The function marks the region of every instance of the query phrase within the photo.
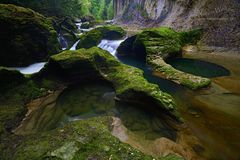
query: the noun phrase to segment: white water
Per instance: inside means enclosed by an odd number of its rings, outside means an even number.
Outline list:
[[[124,41],[124,39],[122,40],[102,40],[100,44],[99,43],[98,47],[109,52],[114,56],[116,57],[117,48],[118,48],[120,44]]]
[[[15,69],[19,71],[23,74],[31,74],[39,72],[44,66],[45,66],[46,62],[42,62],[38,63],[35,63],[26,67],[12,67]]]
[[[81,23],[76,23],[77,26],[80,31],[81,27],[82,23],[80,22]]]
[[[76,48],[80,40],[79,40],[69,49],[72,50],[76,50]]]

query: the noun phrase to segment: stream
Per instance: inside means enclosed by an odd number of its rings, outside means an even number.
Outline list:
[[[240,137],[239,133],[240,129],[240,93],[233,93],[226,88],[215,83],[216,79],[218,80],[224,79],[227,77],[231,77],[231,72],[223,66],[210,62],[211,61],[216,62],[213,57],[209,62],[192,58],[180,58],[172,59],[167,62],[177,69],[190,73],[205,77],[212,78],[212,84],[211,88],[196,91],[192,91],[171,81],[161,78],[155,74],[154,75],[149,67],[145,65],[145,63],[130,57],[122,56],[124,57],[117,57],[117,52],[111,48],[116,48],[114,44],[118,43],[120,41],[111,41],[103,40],[99,46],[101,48],[110,52],[114,56],[118,58],[121,62],[138,68],[144,71],[144,76],[149,82],[157,84],[162,91],[169,93],[177,100],[182,115],[186,122],[185,122],[192,130],[195,136],[197,136],[202,144],[203,148],[196,148],[195,150],[198,154],[207,159],[236,159],[240,157],[238,150],[240,147]],[[224,56],[222,61],[226,60]],[[239,83],[231,85],[239,85]]]
[[[240,147],[240,126],[239,122],[240,118],[240,93],[234,91],[234,85],[240,86],[239,82],[240,78],[239,73],[232,73],[236,69],[231,67],[236,64],[221,66],[227,61],[234,61],[230,58],[226,59],[223,57],[219,64],[215,64],[216,56],[209,57],[205,60],[206,55],[199,53],[182,58],[173,59],[167,62],[177,69],[198,75],[211,78],[213,82],[211,88],[194,91],[190,90],[185,87],[168,80],[159,77],[157,73],[153,74],[151,68],[147,66],[144,62],[137,60],[132,57],[123,56],[118,57],[116,50],[123,40],[102,40],[98,47],[106,50],[123,63],[140,69],[144,71],[144,77],[150,82],[158,85],[162,91],[169,93],[175,98],[179,106],[180,111],[186,123],[193,133],[201,142],[201,146],[194,148],[198,155],[207,159],[236,159],[240,157],[239,149]],[[49,130],[63,125],[68,122],[87,118],[102,115],[106,115],[119,117],[124,125],[131,131],[143,139],[150,140],[154,140],[161,137],[165,137],[175,141],[176,139],[176,132],[172,130],[156,115],[147,111],[142,110],[127,104],[115,102],[114,98],[115,94],[114,90],[107,84],[94,85],[79,85],[70,87],[66,90],[57,98],[56,103],[46,105],[32,114],[15,133],[22,134]],[[45,64],[44,62],[31,65],[24,68],[17,68],[21,73],[28,74],[38,72]],[[79,40],[69,49],[75,51]],[[226,83],[226,79],[235,82],[231,84]],[[80,30],[81,24],[77,24]],[[201,58],[196,56],[202,55]],[[56,118],[52,119],[53,115]]]

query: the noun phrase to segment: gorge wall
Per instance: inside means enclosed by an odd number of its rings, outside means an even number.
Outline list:
[[[150,27],[161,26],[168,26],[174,29],[179,30],[183,30],[195,28],[203,28],[205,32],[201,41],[203,45],[219,47],[223,47],[240,49],[240,0],[114,0],[114,10],[115,18],[117,22],[130,25],[134,25]]]

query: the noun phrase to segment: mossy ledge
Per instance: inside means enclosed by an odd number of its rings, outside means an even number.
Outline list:
[[[105,25],[107,26],[98,27],[84,34],[80,37],[80,41],[77,46],[78,49],[83,48],[90,48],[96,46],[100,43],[102,39],[115,40],[121,39],[125,37],[126,35],[126,33],[121,27],[113,25]]]
[[[46,74],[50,75],[54,74],[63,79],[67,81],[71,81],[75,83],[77,81],[81,81],[93,79],[103,79],[111,83],[115,89],[118,100],[134,103],[141,104],[149,104],[151,101],[151,109],[170,115],[176,119],[180,119],[179,116],[176,105],[172,97],[168,94],[161,91],[157,85],[149,83],[144,79],[142,70],[129,66],[125,65],[121,63],[117,60],[109,53],[97,47],[94,47],[89,49],[80,49],[76,51],[65,51],[57,55],[52,56],[48,64],[42,72],[42,74]]]
[[[0,35],[0,45],[1,43],[0,52],[0,65],[5,66],[25,66],[37,62],[42,61],[46,61],[51,55],[56,54],[60,51],[60,47],[57,38],[57,34],[52,25],[51,20],[36,12],[30,9],[24,8],[9,4],[0,4],[0,26],[1,30]]]
[[[187,44],[191,44],[195,43],[200,39],[202,31],[198,29],[187,32],[177,32],[169,28],[165,27],[157,28],[143,30],[142,32],[133,37],[131,37],[121,44],[118,49],[118,53],[129,55],[128,51],[136,56],[146,60],[146,63],[152,67],[154,71],[161,72],[164,77],[177,83],[185,86],[191,89],[197,89],[205,87],[211,84],[211,80],[210,79],[197,76],[180,71],[174,68],[170,65],[165,62],[167,59],[181,56],[181,50],[183,46]]]
[[[150,160],[154,159],[152,156],[147,155],[135,149],[129,145],[121,142],[111,134],[110,130],[112,121],[112,117],[96,117],[85,120],[81,120],[70,123],[61,128],[56,129],[49,132],[44,132],[44,133],[28,135],[18,146],[14,155],[13,154],[13,159],[25,160],[26,159],[57,159],[80,160],[93,159],[104,160],[109,159],[120,160],[124,159],[129,160]],[[164,160],[172,159],[177,160],[182,160],[183,158],[174,155],[170,155],[162,158],[155,158],[155,159]]]

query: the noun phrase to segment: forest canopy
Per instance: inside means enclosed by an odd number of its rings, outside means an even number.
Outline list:
[[[83,16],[90,15],[91,15],[97,19],[103,19],[101,20],[112,19],[113,17],[113,0],[0,0],[0,3],[7,3],[14,4],[25,7],[28,7],[41,13],[50,16],[69,16],[79,18]]]

